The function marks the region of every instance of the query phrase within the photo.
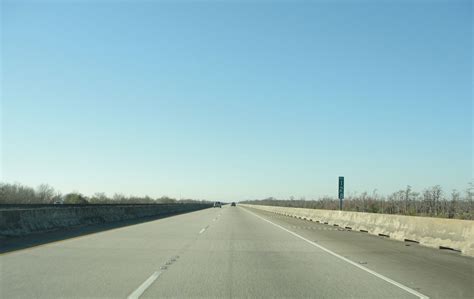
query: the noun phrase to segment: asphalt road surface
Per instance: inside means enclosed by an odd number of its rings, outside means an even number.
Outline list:
[[[352,232],[336,227],[240,207],[225,206],[221,209],[213,208],[101,232],[11,252],[0,255],[0,298],[7,298],[182,298],[302,298],[474,298],[474,259],[452,252],[422,247],[416,244],[404,243],[359,232]]]

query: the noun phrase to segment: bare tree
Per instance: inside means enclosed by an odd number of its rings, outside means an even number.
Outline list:
[[[55,192],[54,188],[47,184],[42,184],[37,187],[36,194],[40,202],[45,203],[52,203]]]
[[[435,185],[437,186],[432,187],[431,191],[432,193],[432,198],[434,211],[434,215],[437,216],[439,213],[440,206],[440,202],[442,195],[442,190],[440,186],[439,185]]]
[[[460,194],[457,190],[453,190],[451,194],[451,199],[448,212],[448,218],[455,218],[456,215],[455,215],[457,208],[457,204],[460,199]]]
[[[14,184],[0,183],[0,204],[25,204],[38,203],[38,199],[33,188],[16,183]]]

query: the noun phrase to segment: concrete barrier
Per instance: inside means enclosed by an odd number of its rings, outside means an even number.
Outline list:
[[[105,223],[165,215],[176,214],[194,211],[211,207],[211,204],[188,203],[186,204],[161,204],[139,205],[86,205],[61,207],[63,206],[54,207],[48,206],[44,207],[9,209],[0,210],[0,236],[8,237],[13,236],[22,236],[37,232],[42,232],[77,226]]]
[[[407,216],[369,213],[340,211],[297,208],[242,204],[240,206],[249,207],[292,217],[298,217],[313,221],[317,221],[331,225],[337,225],[341,227],[359,231],[367,232],[371,234],[385,236],[399,241],[416,242],[422,245],[436,248],[449,249],[460,251],[462,254],[474,257],[474,221],[467,220],[447,219],[428,217]]]

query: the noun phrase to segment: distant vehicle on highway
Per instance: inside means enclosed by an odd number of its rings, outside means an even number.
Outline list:
[[[232,201],[231,206],[236,206],[236,204],[237,203],[233,202]]]
[[[218,202],[215,202],[213,207],[216,208],[217,207],[221,208],[222,205],[221,202],[217,201]]]

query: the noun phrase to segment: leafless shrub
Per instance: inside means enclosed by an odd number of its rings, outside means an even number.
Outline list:
[[[143,204],[176,203],[209,203],[209,201],[188,199],[178,200],[165,196],[155,199],[148,196],[141,197],[137,196],[124,196],[126,195],[116,193],[112,197],[108,197],[105,193],[96,193],[90,197],[88,197],[78,192],[74,192],[63,195],[47,184],[42,184],[35,189],[16,183],[12,184],[6,183],[0,183],[0,204],[50,204],[58,202],[68,204]]]
[[[463,195],[455,189],[448,195],[443,192],[442,188],[438,185],[425,189],[421,193],[413,191],[411,186],[407,186],[404,190],[400,190],[386,196],[379,195],[375,189],[371,195],[367,192],[351,195],[344,199],[343,210],[350,211],[404,215],[417,216],[424,216],[461,219],[474,220],[474,207],[473,202],[474,186],[471,182]],[[339,200],[333,197],[326,196],[315,200],[294,200],[294,196],[287,200],[276,199],[272,197],[260,200],[255,200],[245,201],[244,203],[278,206],[320,209],[337,210],[339,207]]]

